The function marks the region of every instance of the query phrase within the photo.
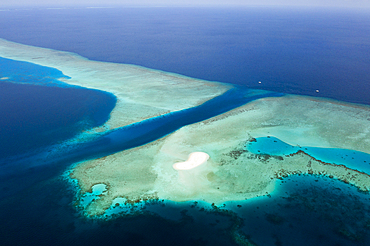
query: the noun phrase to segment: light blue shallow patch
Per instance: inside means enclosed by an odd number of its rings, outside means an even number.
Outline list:
[[[107,189],[105,184],[97,184],[93,186],[92,185],[92,190],[91,194],[90,192],[85,193],[81,198],[80,203],[81,207],[82,206],[85,208],[94,201],[100,199],[100,195],[104,195],[103,194]]]
[[[313,157],[314,158],[323,162],[340,165],[345,165],[346,167],[370,174],[370,154],[358,151],[346,149],[334,148],[307,147],[297,146],[293,146],[282,141],[277,138],[273,137],[260,137],[262,138],[257,138],[255,142],[250,142],[247,147],[247,150],[255,154],[264,154],[278,156],[288,155],[296,153],[300,150]]]

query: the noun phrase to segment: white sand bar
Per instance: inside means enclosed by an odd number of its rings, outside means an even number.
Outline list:
[[[207,153],[201,152],[194,152],[190,154],[188,160],[184,162],[179,162],[174,164],[173,167],[176,170],[189,170],[197,167],[205,163],[209,159],[209,155]]]

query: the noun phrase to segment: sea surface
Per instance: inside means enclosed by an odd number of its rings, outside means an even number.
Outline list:
[[[339,100],[366,104],[370,104],[369,98],[370,56],[368,55],[370,34],[370,17],[368,10],[297,8],[287,9],[269,8],[108,8],[20,9],[0,12],[0,37],[19,43],[73,52],[93,60],[134,64],[208,80],[231,83],[281,92],[334,98]]]
[[[326,9],[222,8],[124,8],[120,8],[4,9],[0,13],[0,37],[14,42],[72,52],[93,60],[135,64],[194,77],[278,92],[325,97],[355,103],[370,104],[370,14],[363,10]],[[247,220],[243,221],[217,213],[203,213],[201,219],[187,215],[188,206],[171,208],[182,216],[176,220],[146,214],[128,218],[119,218],[108,221],[86,219],[73,206],[75,190],[59,176],[67,168],[56,161],[52,166],[31,169],[18,175],[10,176],[0,173],[0,227],[1,245],[93,245],[112,244],[135,245],[237,245],[232,238],[236,224],[245,236],[257,245],[367,245],[370,241],[370,196],[338,181],[317,177],[293,177],[279,183],[279,192],[244,204],[240,209]],[[54,79],[65,77],[61,71],[32,64],[0,58],[0,82],[0,160],[26,158],[31,153],[44,150],[107,121],[116,101],[114,96],[106,92],[62,84]],[[118,137],[123,131],[109,133],[96,141]],[[10,170],[14,173],[19,170],[4,161],[0,170]]]

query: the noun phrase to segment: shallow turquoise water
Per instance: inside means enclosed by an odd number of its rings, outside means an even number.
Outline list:
[[[246,148],[253,153],[258,154],[276,155],[280,156],[293,154],[302,151],[320,161],[340,165],[344,165],[349,168],[353,169],[370,174],[370,154],[358,151],[346,149],[334,148],[321,148],[317,147],[305,146],[293,146],[282,141],[275,137],[270,136],[268,137],[264,137],[256,138],[256,142],[250,142]]]

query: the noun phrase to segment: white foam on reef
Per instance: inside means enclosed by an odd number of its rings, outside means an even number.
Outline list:
[[[117,104],[111,114],[111,118],[106,125],[111,129],[123,126],[149,118],[170,112],[184,109],[198,105],[210,99],[223,93],[232,87],[228,85],[190,78],[176,74],[155,70],[133,65],[91,61],[76,54],[48,49],[24,45],[0,39],[0,57],[29,62],[58,69],[71,78],[63,81],[69,84],[106,91],[114,94],[117,98]]]

